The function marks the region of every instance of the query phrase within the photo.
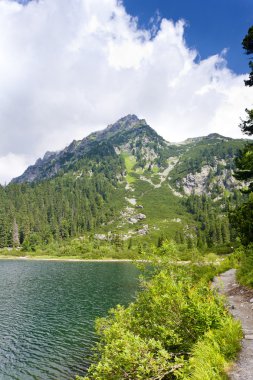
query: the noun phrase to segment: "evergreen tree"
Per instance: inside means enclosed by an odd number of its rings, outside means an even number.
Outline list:
[[[19,246],[20,242],[19,241],[19,233],[18,226],[16,220],[17,219],[14,219],[13,224],[12,237],[13,235],[13,246],[15,247]]]
[[[242,180],[253,180],[253,143],[247,145],[240,155],[236,161],[237,170],[235,175],[237,179]],[[240,125],[242,132],[248,135],[253,135],[253,109],[250,110],[246,109],[247,119],[243,121]],[[245,37],[242,42],[243,48],[248,56],[253,56],[253,26],[249,28],[248,33]],[[253,86],[253,63],[250,59],[249,64],[250,72],[249,79],[245,81],[245,86]],[[253,183],[251,182],[249,187],[249,191],[253,191]]]
[[[6,247],[7,243],[6,232],[6,225],[4,216],[0,211],[0,248],[2,248]]]
[[[241,206],[237,208],[235,212],[231,216],[231,221],[232,223],[238,231],[243,243],[247,244],[253,241],[253,168],[253,144],[249,143],[240,154],[240,155],[236,161],[237,170],[235,174],[235,177],[240,180],[245,180],[250,182],[248,188],[243,190],[243,191],[249,195],[248,201]],[[247,119],[240,124],[242,132],[248,135],[253,135],[253,110],[246,109]],[[243,38],[242,45],[247,55],[253,57],[253,26],[249,28],[247,35]],[[253,85],[253,63],[250,59],[249,66],[250,70],[249,79],[245,81],[245,85],[252,87]]]
[[[122,172],[122,159],[116,155],[104,156],[99,152],[100,156],[81,160],[76,163],[75,169],[81,170],[82,175],[76,177],[75,172],[70,170],[51,179],[36,183],[10,184],[5,187],[0,186],[0,247],[11,246],[17,246],[21,243],[33,248],[39,244],[48,244],[52,239],[57,240],[67,239],[70,237],[79,236],[87,231],[91,231],[116,216],[118,211],[117,205],[114,205],[113,200],[114,195],[117,190],[119,173]],[[92,167],[92,175],[89,174]]]
[[[231,231],[231,227],[228,220],[228,211],[226,208],[222,214],[220,208],[220,204],[218,204],[204,194],[205,195],[200,196],[194,195],[190,195],[185,202],[187,209],[193,216],[196,221],[199,222],[199,226],[197,229],[197,246],[200,248],[211,247],[221,245],[230,242]]]

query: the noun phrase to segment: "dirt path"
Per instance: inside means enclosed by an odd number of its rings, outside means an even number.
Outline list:
[[[235,270],[232,269],[215,278],[214,284],[219,290],[223,294],[227,297],[231,313],[237,319],[241,320],[244,336],[242,343],[242,348],[237,362],[229,375],[231,380],[253,380],[253,290],[249,290],[239,285],[236,281]]]

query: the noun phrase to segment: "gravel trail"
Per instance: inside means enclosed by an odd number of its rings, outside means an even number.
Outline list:
[[[253,380],[253,290],[250,290],[239,285],[236,281],[236,270],[232,269],[224,273],[214,279],[214,286],[218,288],[220,292],[227,297],[231,313],[235,318],[241,321],[244,335],[242,342],[242,348],[237,361],[230,373],[229,376],[231,380]]]

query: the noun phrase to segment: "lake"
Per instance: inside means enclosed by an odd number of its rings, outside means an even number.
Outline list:
[[[55,380],[72,379],[78,374],[84,376],[89,365],[91,349],[96,339],[94,331],[94,321],[97,316],[106,316],[108,309],[120,303],[126,305],[133,299],[138,286],[138,271],[132,263],[106,262],[70,262],[6,260],[0,260],[0,380],[7,380]]]

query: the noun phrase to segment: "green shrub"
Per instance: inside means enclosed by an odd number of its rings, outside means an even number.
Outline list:
[[[237,272],[237,277],[239,281],[241,284],[246,286],[253,287],[253,245],[250,245],[250,246],[244,249],[241,255],[241,264]]]
[[[221,380],[226,378],[226,368],[239,349],[241,336],[240,324],[234,321],[225,308],[224,299],[208,286],[208,280],[210,276],[214,272],[213,267],[197,266],[170,267],[161,271],[150,281],[143,284],[144,289],[133,303],[126,308],[119,306],[115,309],[111,310],[107,318],[102,318],[97,321],[97,332],[100,339],[97,348],[96,362],[90,366],[86,380],[118,380],[127,379],[135,380],[170,379]],[[196,268],[198,274],[194,273]]]
[[[90,369],[91,377],[88,376],[86,379],[106,379],[115,380],[130,379],[141,380],[153,378],[158,380],[163,378],[168,372],[173,370],[174,365],[168,366],[168,363],[171,358],[168,352],[162,347],[161,343],[156,341],[153,339],[143,339],[139,336],[120,328],[114,324],[110,331],[113,336],[104,348],[103,353],[98,364],[92,365]]]

